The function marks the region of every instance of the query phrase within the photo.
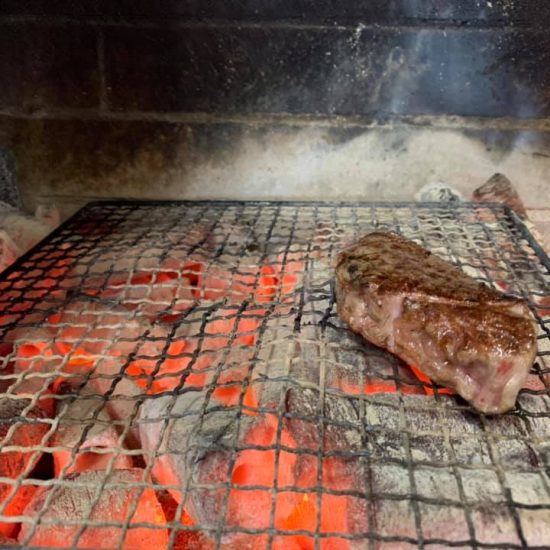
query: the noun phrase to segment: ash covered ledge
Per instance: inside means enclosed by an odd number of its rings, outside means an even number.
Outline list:
[[[37,206],[35,216],[31,216],[23,212],[16,180],[13,158],[9,151],[0,148],[0,273],[8,267],[18,258],[33,247],[59,225],[60,217],[58,210],[53,204]]]

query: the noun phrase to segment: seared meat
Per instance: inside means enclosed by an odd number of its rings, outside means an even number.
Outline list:
[[[486,413],[500,413],[511,409],[533,363],[536,352],[536,329],[526,304],[518,299],[505,296],[468,276],[460,270],[411,241],[395,234],[376,232],[367,235],[340,254],[336,269],[336,287],[338,314],[354,330],[373,343],[394,353],[408,363],[418,367],[439,384],[450,387],[479,410]]]

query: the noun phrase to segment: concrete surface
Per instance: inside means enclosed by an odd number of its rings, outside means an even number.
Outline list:
[[[546,253],[550,255],[550,208],[544,208],[542,209],[528,209],[528,214],[530,222],[531,230],[538,242],[542,245],[546,252]]]

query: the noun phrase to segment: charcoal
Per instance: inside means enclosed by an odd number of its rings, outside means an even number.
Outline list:
[[[408,499],[399,500],[379,498],[373,501],[372,506],[374,521],[373,529],[381,535],[415,538],[417,533],[412,505]]]
[[[229,473],[230,449],[235,446],[239,433],[245,433],[249,418],[240,419],[244,425],[240,429],[237,420],[238,407],[217,408],[214,400],[207,402],[206,392],[188,391],[175,397],[168,396],[145,400],[141,408],[139,422],[139,432],[146,461],[150,461],[153,452],[157,453],[152,466],[152,474],[162,485],[182,487],[183,491],[190,489],[188,494],[174,488],[168,489],[177,502],[186,499],[186,509],[193,519],[202,525],[209,525],[221,512],[223,492],[197,489],[196,484],[212,484],[225,482]]]
[[[181,550],[299,549],[352,550],[461,549],[477,546],[547,548],[550,502],[550,400],[546,391],[548,339],[544,327],[548,276],[529,235],[500,209],[457,202],[450,206],[302,205],[92,204],[0,283],[1,385],[13,402],[38,404],[30,411],[14,408],[0,424],[14,432],[5,447],[24,437],[14,479],[3,498],[0,533],[13,538],[22,526],[12,516],[24,516],[19,543],[85,547],[167,548],[170,525],[180,523],[173,548]],[[338,252],[369,231],[394,231],[424,246],[474,279],[526,300],[538,323],[538,357],[513,409],[496,418],[478,413],[464,400],[431,383],[425,374],[349,330],[336,313],[334,269]],[[145,496],[134,519],[126,517],[144,487]],[[106,481],[103,491],[87,525],[87,508]],[[125,522],[127,541],[120,540]]]
[[[248,416],[243,414],[237,423],[238,407],[220,407],[213,398],[206,404],[206,392],[188,391],[174,398],[164,397],[147,400],[142,407],[140,417],[140,434],[144,451],[158,451],[152,470],[153,474],[160,483],[188,489],[186,495],[174,488],[169,491],[177,501],[185,498],[186,510],[199,525],[209,525],[220,514],[224,491],[200,486],[225,483],[229,472],[230,448],[248,443],[267,445],[275,441],[276,432],[273,415]],[[350,401],[326,395],[323,408],[325,425],[323,442],[319,438],[319,427],[307,421],[318,417],[319,391],[307,388],[291,387],[284,390],[285,417],[280,443],[301,450],[310,447],[312,455],[282,452],[279,461],[279,486],[315,486],[315,456],[321,443],[326,452],[333,453],[323,462],[323,477],[327,486],[352,490],[358,476],[362,475],[363,465],[357,457],[363,454],[357,412]],[[268,491],[248,491],[242,494],[236,488],[230,492],[228,522],[244,527],[268,525],[271,495]],[[244,450],[237,453],[233,475],[234,483],[246,485],[267,485],[266,490],[273,482],[274,451]],[[280,399],[281,383],[278,377],[254,385],[260,406]],[[303,496],[298,493],[281,493],[278,497],[277,519],[284,525]],[[346,504],[343,522],[357,521],[357,504],[354,508]],[[256,473],[250,471],[255,463],[263,470]],[[281,364],[278,374],[284,374],[285,369]],[[171,420],[163,420],[169,412]],[[274,376],[276,370],[270,369],[270,374]],[[232,541],[230,537],[225,539],[226,544]]]
[[[542,505],[545,506],[550,506],[550,476],[544,472],[508,472],[505,474],[506,484],[510,487],[512,499],[517,503],[530,506]]]
[[[416,462],[431,462],[429,463],[437,462],[445,464],[450,462],[451,458],[445,438],[437,435],[411,435],[408,437],[410,449],[412,459]]]
[[[350,400],[326,395],[322,404],[322,412],[324,428],[323,448],[325,452],[339,450],[348,453],[361,451],[361,443],[360,426],[357,411]],[[321,444],[318,419],[320,404],[319,392],[311,389],[295,387],[291,387],[286,390],[285,403],[285,410],[287,418],[285,423],[299,447],[307,447],[315,450],[319,449]]]
[[[35,464],[43,452],[38,448],[48,443],[44,440],[50,425],[45,421],[46,415],[44,411],[37,407],[32,407],[28,411],[31,401],[26,399],[16,399],[4,397],[0,400],[0,437],[2,446],[17,446],[21,449],[0,453],[0,476],[17,479],[23,475],[29,467],[32,467],[31,461]],[[6,500],[9,496],[13,486],[7,483],[0,483],[0,503]],[[29,448],[28,452],[24,448]]]
[[[489,418],[485,420],[487,431],[492,434],[492,446],[498,460],[507,468],[513,469],[525,467],[525,465],[538,466],[537,461],[537,455],[532,446],[525,444],[529,436],[526,426],[519,417],[509,417],[507,418]]]
[[[90,370],[90,365],[105,356],[125,357],[131,354],[154,358],[159,357],[166,340],[166,330],[159,326],[153,326],[145,319],[137,318],[130,312],[123,308],[91,299],[71,300],[63,309],[45,319],[43,323],[29,327],[23,327],[14,333],[17,357],[15,365],[16,372],[30,371],[40,373],[71,372],[81,373]]]
[[[472,437],[455,437],[451,436],[450,439],[454,454],[458,463],[467,465],[480,466],[488,465],[492,464],[491,454],[489,445],[482,436]]]
[[[52,439],[53,446],[64,448],[53,452],[55,471],[58,477],[62,471],[66,474],[89,470],[107,469],[110,465],[114,469],[128,469],[133,467],[132,459],[121,446],[120,437],[107,412],[105,404],[101,401],[90,399],[79,399],[69,402],[65,402],[58,408],[57,415],[59,419],[58,427]],[[112,452],[101,452],[111,448]]]
[[[145,482],[143,469],[116,470],[105,480],[105,471],[90,471],[72,475],[67,478],[68,484],[61,487],[41,487],[25,510],[25,516],[32,518],[39,513],[42,521],[35,529],[31,523],[23,523],[18,539],[23,545],[34,546],[84,548],[103,548],[107,549],[122,547],[138,550],[148,550],[152,548],[166,548],[168,543],[168,530],[164,528],[165,518],[154,491],[150,488],[141,489],[136,483]],[[67,520],[85,523],[87,519],[98,522],[114,522],[116,526],[89,526],[84,529],[79,525],[67,525]],[[123,536],[122,526],[143,522],[151,523],[154,527],[143,527],[129,528]],[[130,516],[130,512],[135,505],[135,512]],[[100,486],[105,481],[105,486]]]
[[[383,497],[384,495],[405,496],[411,493],[409,472],[408,467],[398,464],[378,460],[369,466],[368,474],[368,478],[373,494]]]
[[[420,503],[418,507],[420,515],[423,537],[430,539],[439,539],[455,541],[465,540],[469,540],[469,532],[464,509],[459,506],[436,505],[425,503]]]
[[[529,509],[519,509],[518,512],[520,523],[524,537],[528,545],[535,547],[539,547],[544,548],[548,546],[548,542],[550,539],[550,509],[537,509],[533,510]]]
[[[445,467],[420,467],[414,469],[414,480],[418,494],[425,498],[437,500],[448,500],[458,502],[462,501],[461,500],[457,478],[452,469]],[[407,474],[407,469],[401,466],[401,475],[404,476],[403,471]]]
[[[483,505],[471,511],[471,517],[477,540],[482,543],[491,544],[521,545],[515,522],[509,507],[505,504],[497,505],[493,504],[491,505]]]
[[[6,231],[0,231],[0,272],[10,266],[18,257],[21,253],[17,246]]]
[[[0,522],[0,544],[3,536],[8,537],[16,537],[20,527],[20,523],[12,520],[13,516],[21,516],[28,504],[34,496],[37,490],[36,485],[22,485],[14,490],[12,496],[8,497],[3,504],[4,507],[2,513],[6,520]]]
[[[16,540],[13,539],[5,535],[1,534],[0,535],[0,546],[18,547],[19,546]]]
[[[27,411],[31,402],[26,399],[11,399],[4,396],[0,401],[0,437],[2,446],[19,446],[18,450],[0,453],[0,476],[16,480],[28,475],[43,454],[39,446],[47,445],[46,436],[50,425],[44,421],[46,414],[42,409],[36,406]],[[0,483],[0,505],[4,505],[3,516],[15,516],[20,515],[33,493],[34,487],[29,485],[21,486],[17,490],[11,483]],[[0,527],[0,533],[8,536],[14,535],[18,524],[9,522],[1,522]],[[26,452],[25,448],[30,448]]]
[[[418,461],[427,462],[439,461],[445,464],[455,458],[459,463],[479,466],[492,464],[490,448],[484,431],[478,419],[466,410],[457,411],[445,410],[439,420],[437,412],[425,410],[429,397],[410,395],[401,397],[397,394],[376,395],[376,404],[367,406],[365,424],[372,452],[378,457],[396,458],[407,460],[405,450],[406,440],[408,440],[413,458]],[[400,421],[400,401],[407,403],[405,417],[410,435],[403,433]],[[445,431],[449,434],[448,439],[444,435]]]
[[[460,191],[450,185],[440,182],[433,182],[425,185],[415,194],[415,200],[421,202],[460,202],[465,200]]]
[[[490,469],[481,468],[479,469],[460,469],[459,474],[462,482],[464,494],[466,501],[477,506],[482,505],[488,506],[492,503],[502,503],[505,499],[503,488],[496,472]]]
[[[96,365],[93,372],[86,382],[83,387],[79,388],[78,393],[83,396],[87,395],[93,396],[103,401],[104,396],[109,395],[105,403],[106,414],[116,423],[120,432],[124,434],[124,444],[131,449],[136,449],[140,447],[138,428],[134,421],[139,412],[140,398],[144,392],[133,380],[123,374],[122,363],[118,360],[109,360],[100,360]]]

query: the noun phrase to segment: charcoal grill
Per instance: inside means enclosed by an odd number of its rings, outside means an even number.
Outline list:
[[[100,202],[86,206],[3,274],[0,283],[3,399],[21,403],[18,414],[5,423],[1,452],[31,452],[31,458],[14,477],[1,477],[10,494],[0,507],[0,522],[22,523],[20,542],[30,547],[44,543],[36,534],[66,527],[64,546],[78,547],[79,540],[98,527],[118,529],[115,547],[124,548],[123,538],[136,529],[166,533],[166,548],[550,548],[550,338],[550,260],[512,211],[502,205],[396,203],[392,204],[335,204],[242,202]],[[334,260],[340,248],[373,229],[397,231],[457,265],[476,278],[526,300],[538,326],[538,356],[526,388],[521,391],[515,410],[498,417],[482,416],[457,397],[415,376],[398,360],[354,336],[336,316],[333,286]],[[139,433],[148,422],[163,431],[186,417],[199,432],[217,410],[231,419],[231,438],[220,434],[209,445],[224,458],[217,463],[222,473],[160,483],[154,465],[170,444],[159,437],[144,453]],[[132,516],[149,489],[171,494],[173,513],[160,523],[146,516]],[[76,484],[92,494],[78,517],[51,513],[61,491]],[[24,486],[38,486],[45,496],[41,507],[7,515],[9,502]],[[114,487],[131,501],[123,517],[94,513],[104,493]],[[267,504],[267,510],[254,510],[245,522],[231,519],[234,490]],[[272,470],[259,458],[251,477],[234,475],[244,452],[271,453]],[[106,461],[93,477],[71,474],[81,455],[92,451]],[[272,426],[272,440],[251,440],[234,428],[265,420]],[[215,512],[179,520],[190,504],[216,493]],[[45,425],[39,440],[26,447],[14,436],[21,427]],[[121,481],[114,473],[121,463],[143,469],[138,477]],[[191,411],[178,406],[182,395],[201,390],[202,399]],[[142,409],[163,398],[165,416],[154,421]],[[116,439],[103,446],[89,434],[116,427]],[[283,470],[289,462],[307,473],[289,480]],[[59,426],[75,428],[73,439],[59,440]],[[324,467],[331,459],[339,466],[328,480]],[[33,413],[37,406],[58,411],[50,417]],[[192,464],[201,469],[205,458],[195,449]],[[293,512],[281,517],[282,493]],[[60,452],[65,452],[57,477],[51,475]],[[262,468],[274,478],[256,477]],[[189,449],[170,449],[185,456]]]

